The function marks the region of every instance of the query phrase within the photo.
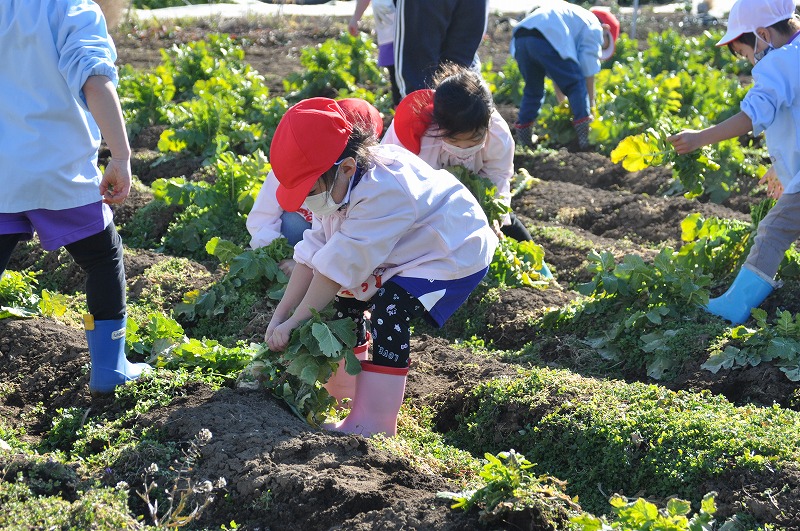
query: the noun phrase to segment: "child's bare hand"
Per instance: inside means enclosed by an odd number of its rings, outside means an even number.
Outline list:
[[[104,174],[99,187],[104,203],[109,204],[118,204],[123,202],[129,194],[131,185],[131,168],[129,159],[116,159],[112,157],[107,163]]]
[[[699,131],[691,130],[684,130],[677,134],[672,136],[667,139],[674,147],[677,153],[681,155],[689,153],[703,146],[701,140]]]
[[[295,328],[288,322],[284,322],[267,332],[266,341],[270,349],[276,352],[279,352],[284,350],[288,344],[292,330]]]
[[[495,220],[492,221],[492,227],[495,233],[500,240],[504,239],[505,237],[504,233],[502,232],[501,227],[499,221],[495,219]]]
[[[771,166],[759,181],[759,184],[767,184],[767,196],[771,198],[777,199],[783,194],[783,187],[777,176],[774,166]]]
[[[290,258],[286,258],[288,259],[281,260],[278,264],[279,269],[288,277],[290,277],[294,268],[296,264],[295,260]]]
[[[359,21],[354,19],[351,19],[348,24],[348,30],[351,35],[351,36],[356,37],[358,36],[359,30]]]

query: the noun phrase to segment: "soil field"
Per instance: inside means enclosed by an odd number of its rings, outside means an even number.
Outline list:
[[[189,384],[175,388],[172,400],[135,417],[126,428],[159,432],[166,445],[186,449],[202,429],[213,434],[187,473],[195,482],[225,477],[224,493],[189,528],[218,529],[235,521],[239,529],[298,531],[338,529],[368,530],[562,529],[566,521],[532,514],[518,521],[483,525],[476,512],[454,511],[437,492],[458,490],[458,479],[425,467],[419,456],[389,451],[369,439],[315,430],[262,390]],[[538,179],[514,199],[513,209],[543,247],[558,284],[546,290],[523,288],[505,290],[486,308],[482,338],[500,350],[520,350],[534,338],[526,324],[549,308],[563,306],[578,296],[574,286],[591,278],[586,268],[589,250],[610,251],[618,258],[632,253],[651,260],[663,246],[680,246],[680,222],[691,212],[747,221],[754,196],[734,196],[722,205],[664,196],[672,178],[669,169],[650,169],[631,174],[600,154],[574,152],[567,146],[551,151],[517,153],[516,164]],[[0,319],[0,416],[23,433],[24,442],[34,446],[46,438],[61,409],[76,408],[86,411],[85,420],[111,418],[132,405],[122,400],[90,397],[87,386],[89,355],[83,330],[68,323],[42,318],[24,320]],[[243,43],[247,61],[265,77],[273,95],[281,95],[287,74],[300,71],[299,51],[339,35],[347,21],[322,17],[273,20],[231,20],[164,22],[157,25],[125,26],[114,35],[120,64],[140,69],[155,67],[161,60],[160,48],[201,39],[210,32],[228,32]],[[465,394],[479,382],[515,374],[520,364],[474,353],[457,345],[447,327],[439,333],[420,332],[412,339],[412,366],[405,395],[414,408],[431,408],[435,425],[444,435],[462,410]],[[723,475],[704,485],[706,492],[716,491],[720,519],[744,510],[759,521],[790,529],[800,529],[800,470],[783,468],[779,472]],[[673,390],[710,391],[737,403],[797,409],[797,386],[771,364],[712,373],[699,367],[704,360],[691,360],[681,366],[672,380],[657,383]],[[221,274],[212,262],[191,262],[181,278],[162,277],[157,284],[144,273],[170,257],[157,251],[128,248],[125,265],[130,299],[157,288],[163,293],[163,310],[170,311],[188,289],[203,289]],[[134,173],[145,186],[162,177],[191,176],[200,170],[201,160],[186,156],[153,166],[160,129],[153,127],[132,138]],[[68,294],[83,291],[84,276],[64,253],[45,253],[33,245],[15,254],[8,269],[23,269],[38,262],[59,273],[59,291]],[[113,456],[96,482],[110,487],[122,481],[141,489],[143,471],[160,450],[140,445],[136,450]],[[578,345],[553,336],[543,344],[536,365],[581,371],[583,352]],[[510,35],[509,20],[494,16],[479,54],[499,66],[505,63]],[[682,15],[655,16],[644,14],[639,20],[638,32],[677,27],[689,35],[705,31],[704,25]],[[238,340],[261,341],[272,306],[256,304]],[[153,199],[146,186],[136,190],[123,206],[115,207],[116,222],[122,226]],[[777,290],[762,306],[769,311],[779,308],[800,312],[796,289]],[[65,499],[77,499],[82,483],[57,480],[66,472],[54,469],[49,478]],[[24,456],[0,452],[0,471],[29,471],[33,465]],[[641,368],[607,375],[629,382],[654,383]],[[507,432],[525,431],[529,415],[509,416]],[[150,227],[154,235],[164,232],[174,212],[168,211]],[[128,500],[133,514],[148,514],[142,499],[132,494]],[[517,109],[504,107],[502,113],[511,124]],[[565,228],[574,237],[563,238]],[[97,440],[98,453],[105,441]]]

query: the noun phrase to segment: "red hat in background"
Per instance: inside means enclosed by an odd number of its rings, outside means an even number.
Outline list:
[[[336,101],[352,125],[359,125],[373,131],[376,137],[379,137],[383,131],[384,124],[383,119],[378,109],[368,102],[362,99],[356,98],[347,98]]]
[[[602,49],[601,54],[601,61],[605,61],[609,59],[613,56],[615,49],[615,43],[619,36],[620,32],[620,22],[611,12],[608,8],[595,6],[589,10],[598,18],[601,23],[609,26],[609,30],[606,32],[604,28],[604,34],[608,33],[610,46]]]
[[[332,167],[344,150],[353,129],[340,106],[333,99],[317,97],[304,100],[289,108],[277,126],[270,148],[270,163],[279,183],[276,194],[279,204],[285,211],[294,212],[302,205],[315,182]]]
[[[395,134],[405,148],[418,155],[421,148],[421,138],[430,126],[433,119],[433,106],[435,91],[428,89],[420,89],[409,94],[399,103],[395,111],[394,124]]]

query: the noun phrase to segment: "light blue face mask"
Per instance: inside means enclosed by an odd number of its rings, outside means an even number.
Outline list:
[[[762,38],[756,33],[754,31],[754,34],[758,40],[760,40],[766,44],[768,44],[766,48],[759,52],[754,52],[754,62],[756,64],[766,56],[770,51],[775,49],[772,43],[767,41]]]

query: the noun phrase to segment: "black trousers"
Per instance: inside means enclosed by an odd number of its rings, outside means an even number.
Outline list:
[[[501,227],[501,233],[518,241],[532,241],[532,236],[524,225],[512,211],[510,214],[511,224]]]
[[[396,0],[395,40],[394,44],[396,77],[400,92],[403,97],[416,90],[428,88],[435,72],[444,62],[451,62],[468,67],[477,64],[477,51],[483,37],[487,22],[487,0]]]
[[[112,222],[101,232],[65,246],[71,256],[87,275],[86,288],[87,303],[89,311],[96,320],[111,320],[124,318],[126,311],[126,290],[122,240]],[[0,235],[0,274],[4,271],[17,244],[23,238],[23,234]]]

